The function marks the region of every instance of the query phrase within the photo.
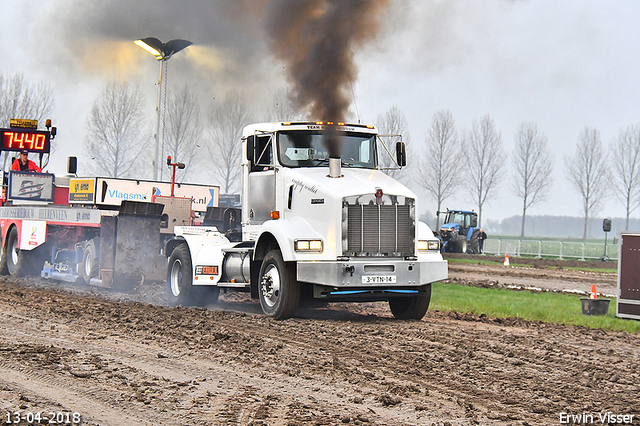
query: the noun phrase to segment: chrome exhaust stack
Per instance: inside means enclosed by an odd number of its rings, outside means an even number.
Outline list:
[[[341,172],[341,158],[329,158],[329,174],[328,176],[332,178],[338,178],[342,177]]]

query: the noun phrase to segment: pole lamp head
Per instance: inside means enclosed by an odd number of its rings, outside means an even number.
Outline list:
[[[191,45],[193,43],[186,40],[178,39],[172,40],[166,43],[161,42],[158,38],[151,37],[136,40],[134,43],[153,55],[159,60],[167,60],[174,54]]]

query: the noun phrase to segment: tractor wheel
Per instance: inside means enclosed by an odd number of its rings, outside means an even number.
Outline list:
[[[428,310],[430,304],[431,292],[431,284],[424,286],[424,292],[417,296],[390,298],[389,301],[389,305],[392,313],[396,319],[405,320],[421,320]]]
[[[296,278],[295,262],[284,262],[280,250],[272,250],[265,257],[262,263],[259,276],[258,291],[262,309],[265,314],[276,319],[284,319],[292,317],[296,312],[300,298],[300,286]]]
[[[465,236],[460,236],[458,240],[456,242],[456,252],[459,253],[466,254],[467,252],[468,246],[468,242]]]
[[[30,261],[29,263],[31,252],[19,249],[18,229],[14,227],[11,230],[7,239],[6,253],[7,263],[7,268],[10,275],[16,277],[23,277],[29,275]]]
[[[479,252],[479,242],[478,237],[480,233],[480,231],[477,227],[472,233],[470,240],[469,238],[468,251],[469,253],[478,254]]]
[[[91,278],[97,277],[99,272],[99,264],[98,243],[98,239],[94,238],[88,242],[85,246],[83,255],[83,259],[81,267],[81,274],[86,284],[90,284]]]
[[[9,273],[7,265],[7,248],[5,247],[5,243],[3,240],[0,245],[0,275],[8,275]]]

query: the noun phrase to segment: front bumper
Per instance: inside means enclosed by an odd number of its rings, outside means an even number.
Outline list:
[[[448,264],[447,260],[411,261],[396,259],[379,259],[351,259],[344,261],[297,261],[297,281],[342,288],[390,288],[397,287],[401,288],[416,287],[435,282],[444,280],[448,278]]]

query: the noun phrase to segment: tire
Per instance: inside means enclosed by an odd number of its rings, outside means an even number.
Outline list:
[[[88,241],[84,248],[83,259],[81,267],[81,274],[86,284],[90,284],[90,279],[98,276],[99,268],[99,263],[98,240],[99,239],[95,238],[89,241]]]
[[[10,275],[16,277],[23,277],[28,275],[30,267],[29,262],[30,253],[28,251],[20,250],[19,245],[18,232],[15,226],[11,230],[7,239],[6,254],[7,264],[7,268]]]
[[[466,238],[467,237],[462,236],[461,235],[456,243],[456,252],[459,253],[466,254],[468,249],[468,242]]]
[[[431,292],[431,284],[424,286],[424,292],[417,296],[390,298],[389,301],[389,305],[392,313],[396,319],[403,320],[421,320],[428,310],[430,304]]]
[[[476,228],[472,233],[468,246],[468,251],[469,253],[478,254],[479,252],[479,242],[478,237],[480,233],[480,232],[479,228]]]
[[[168,301],[171,306],[205,306],[216,301],[219,294],[219,287],[215,286],[192,286],[192,262],[187,244],[181,242],[173,251],[168,261],[167,285]]]
[[[262,309],[265,314],[275,319],[284,319],[289,318],[295,315],[300,299],[300,286],[296,279],[295,262],[290,262],[284,263],[280,250],[271,250],[265,257],[262,263],[259,276],[258,289],[259,296]]]
[[[7,251],[4,240],[0,246],[0,275],[8,275],[9,273],[7,265]]]
[[[180,243],[172,252],[168,264],[167,283],[168,301],[171,306],[183,305],[184,306],[188,305],[193,288],[192,283],[192,263],[188,247],[185,243]]]

